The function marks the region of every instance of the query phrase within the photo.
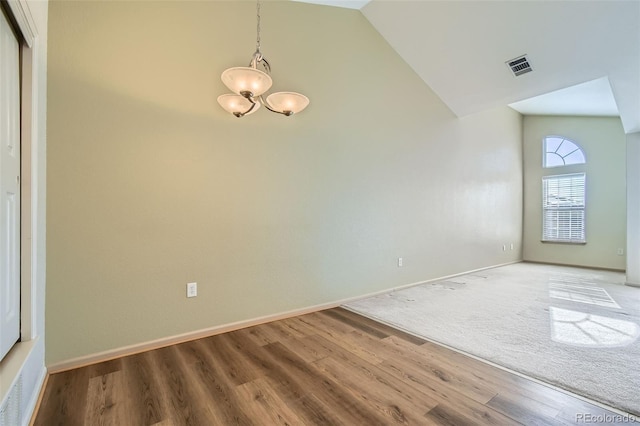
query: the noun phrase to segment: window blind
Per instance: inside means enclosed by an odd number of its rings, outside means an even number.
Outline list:
[[[543,178],[543,231],[542,240],[547,241],[577,243],[585,243],[585,184],[586,178],[585,173],[548,176]]]

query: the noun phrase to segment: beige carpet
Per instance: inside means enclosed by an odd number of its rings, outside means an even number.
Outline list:
[[[379,295],[347,304],[347,308],[525,374],[634,414],[640,416],[640,288],[624,286],[624,273],[535,264],[519,263]]]

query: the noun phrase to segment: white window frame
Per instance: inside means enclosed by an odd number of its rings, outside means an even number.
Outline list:
[[[542,180],[542,241],[575,244],[586,244],[586,173],[572,173],[568,174],[544,176]],[[553,182],[555,187],[550,186]]]

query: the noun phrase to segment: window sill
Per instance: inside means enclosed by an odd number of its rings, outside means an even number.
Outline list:
[[[0,401],[3,401],[11,389],[15,381],[20,374],[27,360],[37,343],[38,339],[37,338],[33,340],[24,342],[19,341],[15,344],[0,363],[0,376],[2,379],[0,382]]]
[[[557,240],[559,241],[549,240],[541,240],[541,243],[548,244],[557,244],[576,245],[585,245],[588,243],[585,241],[565,241]]]

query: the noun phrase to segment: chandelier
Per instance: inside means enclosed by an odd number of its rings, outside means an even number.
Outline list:
[[[272,87],[271,66],[260,50],[260,0],[257,0],[257,32],[256,49],[248,67],[233,67],[225,70],[220,77],[222,81],[234,94],[223,94],[217,98],[218,103],[228,112],[239,118],[257,111],[262,105],[272,112],[289,116],[304,110],[309,105],[309,99],[300,93],[292,92],[278,92],[270,94],[264,99],[263,95]],[[264,71],[257,68],[260,64]]]

